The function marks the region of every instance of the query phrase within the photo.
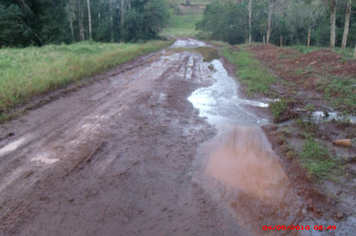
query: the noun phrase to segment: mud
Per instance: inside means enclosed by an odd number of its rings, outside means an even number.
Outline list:
[[[214,81],[213,85],[196,90],[188,99],[199,111],[199,115],[205,118],[218,129],[218,134],[210,141],[203,144],[199,149],[199,154],[194,163],[194,180],[201,185],[219,201],[223,202],[225,208],[229,209],[236,218],[238,224],[255,235],[308,235],[309,232],[269,232],[262,230],[261,226],[278,224],[282,225],[297,224],[307,216],[306,206],[300,198],[294,191],[293,185],[284,170],[260,126],[272,122],[246,109],[246,106],[266,109],[272,100],[266,99],[262,101],[245,99],[240,97],[239,86],[229,74],[220,61],[215,60],[211,62],[215,69],[211,76]]]
[[[106,73],[104,78],[86,87],[70,93],[27,113],[20,118],[0,126],[0,235],[247,235],[321,235],[316,231],[262,231],[262,225],[313,225],[320,222],[311,217],[308,202],[296,192],[295,185],[285,170],[260,126],[273,122],[265,116],[270,99],[249,100],[240,96],[240,87],[232,77],[233,71],[211,45],[192,39],[179,39],[169,49],[143,56]]]
[[[140,58],[119,67],[107,74],[107,77],[89,86],[70,93],[39,108],[31,110],[20,118],[12,121],[1,126],[0,189],[0,235],[254,235],[235,223],[236,219],[208,192],[200,185],[192,180],[192,166],[199,146],[214,136],[217,130],[199,115],[187,98],[195,89],[212,84],[211,73],[200,54],[192,52],[177,52],[160,51]],[[194,45],[196,41],[186,40],[187,45]],[[203,42],[197,42],[201,46],[206,46]]]
[[[271,86],[275,97],[286,98],[294,103],[293,105],[287,104],[287,119],[297,118],[297,120],[289,120],[276,125],[267,124],[263,128],[273,148],[277,153],[286,172],[295,187],[297,193],[307,204],[307,210],[314,216],[310,218],[316,224],[335,225],[339,228],[333,232],[313,232],[318,235],[353,235],[356,229],[355,173],[353,167],[355,161],[356,149],[354,144],[346,148],[334,145],[333,141],[346,138],[354,140],[356,136],[355,117],[351,115],[346,115],[351,109],[345,105],[336,109],[333,103],[327,100],[318,88],[321,78],[336,75],[342,78],[354,77],[355,61],[345,60],[342,56],[328,50],[317,50],[306,54],[302,54],[295,50],[268,45],[252,45],[247,48],[266,66],[277,79],[277,83]],[[307,142],[305,134],[311,134],[314,140],[323,148],[329,152],[329,158],[335,162],[332,169],[321,172],[328,177],[322,178],[307,172],[300,155],[303,151],[303,145]],[[308,110],[306,105],[312,105],[312,109]],[[251,111],[260,113],[256,107]],[[337,169],[343,171],[335,171]]]

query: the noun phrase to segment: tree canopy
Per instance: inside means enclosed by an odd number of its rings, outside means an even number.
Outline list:
[[[252,29],[251,31],[252,41],[259,42],[263,42],[263,36],[267,37],[268,29],[270,23],[270,38],[268,42],[279,45],[280,35],[283,35],[283,45],[307,44],[308,34],[309,28],[311,31],[311,44],[317,46],[329,46],[330,40],[330,10],[334,1],[336,4],[336,20],[335,27],[336,45],[340,46],[342,41],[345,22],[345,14],[348,4],[348,0],[257,0],[252,0],[252,14],[251,21]],[[232,44],[249,42],[249,4],[251,0],[223,0],[211,4],[206,7],[203,20],[197,24],[197,29],[210,33],[210,37],[213,39],[226,41]],[[356,36],[356,15],[355,11],[351,11],[350,18],[350,29],[348,33],[348,46],[355,46]],[[354,2],[351,9],[355,9],[356,3]],[[269,14],[271,14],[271,18],[269,23]]]
[[[2,0],[0,4],[0,45],[8,46],[23,47],[31,45],[39,46],[51,43],[55,44],[75,42],[92,38],[94,41],[109,42],[130,41],[145,40],[158,37],[159,30],[166,24],[169,17],[168,9],[164,0],[58,0]]]

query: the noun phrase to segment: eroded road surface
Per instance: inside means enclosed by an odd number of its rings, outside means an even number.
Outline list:
[[[268,121],[245,110],[244,106],[268,106],[268,101],[250,101],[239,98],[237,84],[227,73],[223,60],[216,57],[217,53],[204,43],[189,39],[177,41],[171,48],[139,58],[106,74],[106,78],[32,111],[18,119],[1,126],[0,133],[0,235],[220,235],[313,235],[312,231],[262,231],[262,225],[298,225],[305,217],[305,205],[294,192],[290,182],[260,127]],[[188,51],[174,49],[185,46]]]

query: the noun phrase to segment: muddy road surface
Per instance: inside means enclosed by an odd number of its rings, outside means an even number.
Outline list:
[[[269,121],[247,111],[246,106],[266,107],[267,101],[251,101],[239,98],[237,83],[229,76],[223,59],[218,59],[213,49],[201,42],[186,39],[177,41],[171,48],[136,59],[107,73],[106,78],[29,112],[18,119],[2,125],[0,129],[0,235],[213,235],[320,235],[312,231],[280,231],[262,230],[263,225],[301,225],[307,216],[305,205],[295,192],[280,163],[259,126]],[[174,49],[180,47],[190,48],[188,51]]]

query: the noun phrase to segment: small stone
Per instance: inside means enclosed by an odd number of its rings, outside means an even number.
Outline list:
[[[343,217],[343,212],[339,211],[338,211],[336,216],[338,217],[336,218],[342,219]]]
[[[312,62],[308,65],[313,65],[317,64],[317,61],[313,61],[315,62]]]
[[[346,146],[350,146],[351,144],[351,140],[349,139],[339,139],[341,140],[337,140],[332,143],[336,145]]]

